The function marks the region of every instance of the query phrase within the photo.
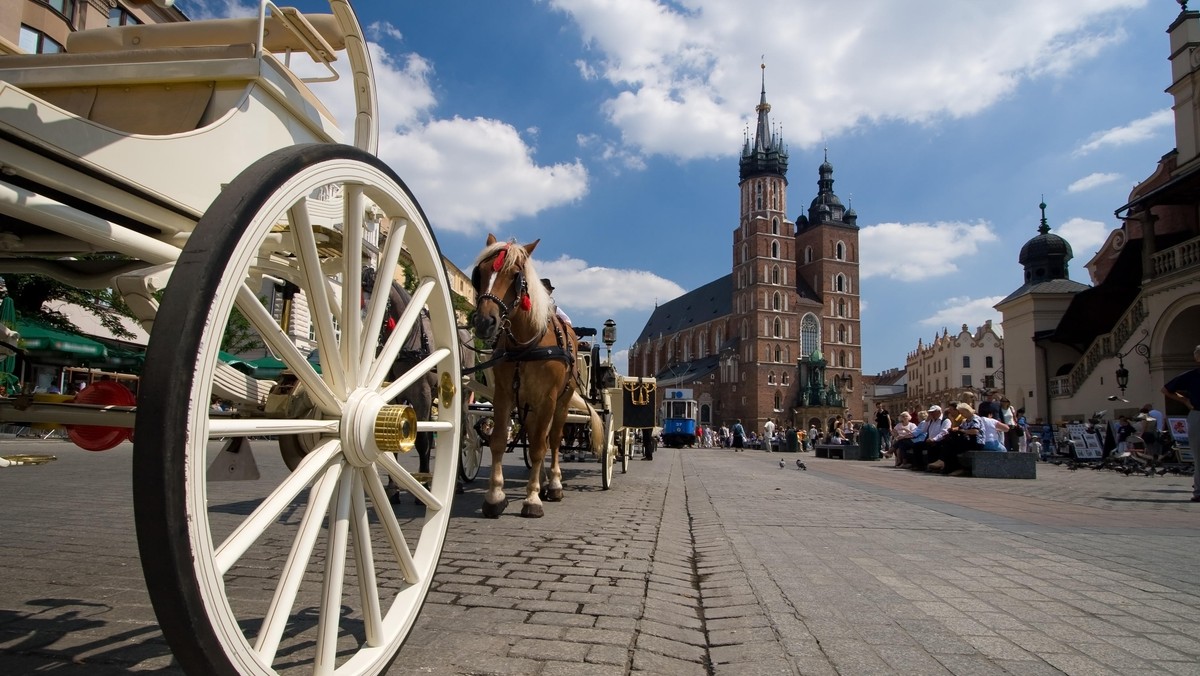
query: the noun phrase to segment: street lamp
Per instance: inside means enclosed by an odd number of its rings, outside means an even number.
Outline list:
[[[1128,385],[1130,373],[1123,363],[1123,358],[1134,352],[1142,356],[1146,359],[1148,367],[1150,360],[1150,348],[1143,342],[1149,335],[1149,331],[1143,328],[1143,335],[1136,344],[1124,353],[1117,353],[1119,364],[1115,373],[1117,385],[1123,396]]]
[[[611,363],[611,348],[615,343],[617,338],[616,331],[616,323],[612,318],[605,320],[602,331],[602,340],[606,346],[607,361]]]

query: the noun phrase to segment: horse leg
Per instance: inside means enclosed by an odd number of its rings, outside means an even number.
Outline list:
[[[526,491],[526,497],[522,506],[521,516],[528,518],[541,518],[544,514],[540,495],[542,472],[547,452],[547,422],[542,415],[533,412],[527,417],[529,424],[529,442],[531,466]]]
[[[484,495],[482,513],[485,518],[498,518],[504,511],[507,505],[502,467],[502,463],[506,450],[511,418],[511,406],[507,401],[501,402],[498,395],[493,408],[493,429],[489,443],[491,459],[491,470],[488,488]]]
[[[548,450],[551,454],[551,462],[546,491],[546,500],[552,502],[562,501],[564,496],[561,475],[559,450],[565,427],[565,421],[568,411],[565,403],[555,413],[548,435]]]

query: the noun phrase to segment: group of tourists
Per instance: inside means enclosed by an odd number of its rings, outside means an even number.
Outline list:
[[[973,392],[965,392],[959,401],[951,401],[945,407],[935,404],[917,412],[902,411],[894,422],[882,403],[876,404],[876,423],[882,436],[885,457],[893,457],[897,467],[960,476],[968,473],[959,456],[966,451],[1028,451],[1028,427],[1023,409],[1015,409],[1008,398],[993,392],[975,409]]]

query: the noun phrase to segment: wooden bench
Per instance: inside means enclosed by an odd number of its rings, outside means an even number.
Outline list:
[[[855,444],[818,444],[814,446],[814,456],[820,458],[836,458],[846,460],[862,460],[862,450],[860,446]]]
[[[1032,453],[980,451],[966,451],[960,457],[964,467],[970,470],[972,476],[979,478],[1025,479],[1035,479],[1037,455]]]

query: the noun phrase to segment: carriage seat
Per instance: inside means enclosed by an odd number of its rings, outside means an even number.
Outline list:
[[[66,51],[72,54],[105,52],[123,50],[218,46],[258,42],[258,22],[256,18],[238,18],[111,27],[73,32],[67,38]],[[345,38],[334,14],[302,14],[293,8],[282,8],[279,13],[273,13],[265,19],[263,49],[273,53],[308,51],[315,60],[334,61],[334,52],[345,49]]]
[[[26,54],[0,57],[0,78],[76,115],[124,132],[154,135],[188,132],[213,122],[238,103],[247,84],[261,76],[261,65],[254,52],[259,33],[257,18],[248,18],[110,27],[78,31],[67,37],[67,52],[54,54]],[[274,53],[304,52],[327,64],[336,59],[335,51],[345,49],[345,38],[334,14],[302,14],[289,7],[267,17],[263,40],[264,51]],[[267,62],[292,86],[302,101],[327,119],[335,119],[325,106],[291,70],[269,58]]]

